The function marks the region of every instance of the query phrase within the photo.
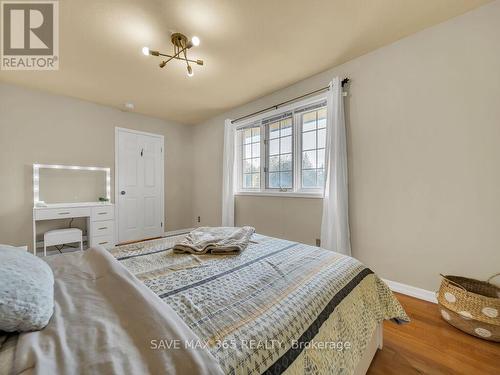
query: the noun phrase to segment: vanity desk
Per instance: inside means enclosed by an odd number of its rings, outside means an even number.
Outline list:
[[[106,247],[114,246],[114,228],[115,224],[114,217],[114,205],[110,203],[90,202],[86,203],[63,203],[49,204],[45,207],[33,207],[33,236],[34,240],[33,247],[36,256],[36,225],[37,221],[62,219],[81,218],[83,217],[87,219],[87,242],[89,247],[100,245]]]
[[[64,219],[86,218],[87,242],[88,247],[98,246],[111,247],[115,245],[115,206],[110,201],[110,183],[111,177],[110,168],[56,165],[33,164],[33,191],[34,195],[33,220],[33,254],[37,255],[37,223],[41,221]],[[95,199],[104,193],[107,201],[60,203],[46,203],[40,200],[41,184],[41,171],[50,171],[63,173],[56,175],[57,179],[44,191],[47,196],[51,191],[47,189],[55,189],[63,186],[71,192],[78,191],[77,197],[81,197],[82,192],[90,191],[92,196],[87,198]],[[101,190],[97,193],[92,190],[94,184],[82,184],[80,176],[73,174],[78,172],[93,173],[100,173],[96,178]],[[72,178],[76,183],[71,187],[66,186]],[[45,184],[50,176],[45,175]],[[65,180],[61,180],[64,176]]]

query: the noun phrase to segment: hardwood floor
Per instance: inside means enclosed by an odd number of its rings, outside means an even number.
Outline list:
[[[495,343],[480,339],[466,334],[446,323],[440,316],[437,305],[400,294],[395,294],[412,320],[412,322],[405,325],[398,325],[392,322],[384,322],[384,349],[378,351],[367,373],[371,375],[388,375],[395,374],[399,375],[428,374],[500,375],[500,343]]]

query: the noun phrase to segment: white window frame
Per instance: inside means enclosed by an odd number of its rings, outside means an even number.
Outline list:
[[[324,188],[302,188],[301,185],[302,164],[301,160],[302,152],[302,125],[298,122],[302,113],[293,113],[293,135],[292,139],[293,157],[293,188],[282,192],[278,189],[266,189],[266,175],[265,168],[267,164],[267,155],[266,146],[263,140],[264,136],[267,141],[267,134],[266,125],[260,124],[260,133],[261,137],[260,146],[260,189],[243,189],[242,155],[241,148],[242,138],[238,139],[241,135],[240,130],[266,118],[279,115],[288,112],[293,111],[298,108],[315,104],[327,100],[327,94],[323,93],[279,108],[247,119],[236,125],[235,137],[236,185],[234,190],[236,195],[274,196],[289,197],[323,198]]]

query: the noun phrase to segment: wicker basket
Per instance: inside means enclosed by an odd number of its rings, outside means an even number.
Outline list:
[[[500,275],[500,273],[491,277],[486,281],[482,281],[456,276],[446,275],[448,276],[441,275],[443,278],[437,297],[442,317],[449,323],[462,331],[480,338],[496,342],[500,342],[500,288],[490,283],[493,278]]]
[[[447,276],[441,275],[443,279],[437,295],[438,302],[442,318],[453,326],[471,335],[487,340],[500,342],[500,288],[490,283],[493,278],[500,275],[500,273],[492,276],[486,281],[481,281],[464,277],[447,275]]]

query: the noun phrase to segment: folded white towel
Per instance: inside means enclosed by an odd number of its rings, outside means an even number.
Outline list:
[[[241,252],[247,247],[251,237],[255,231],[255,228],[248,226],[243,227],[201,227],[194,230],[187,235],[185,239],[175,245],[173,249],[175,253],[182,253],[203,254],[207,253],[218,254],[233,254]]]

